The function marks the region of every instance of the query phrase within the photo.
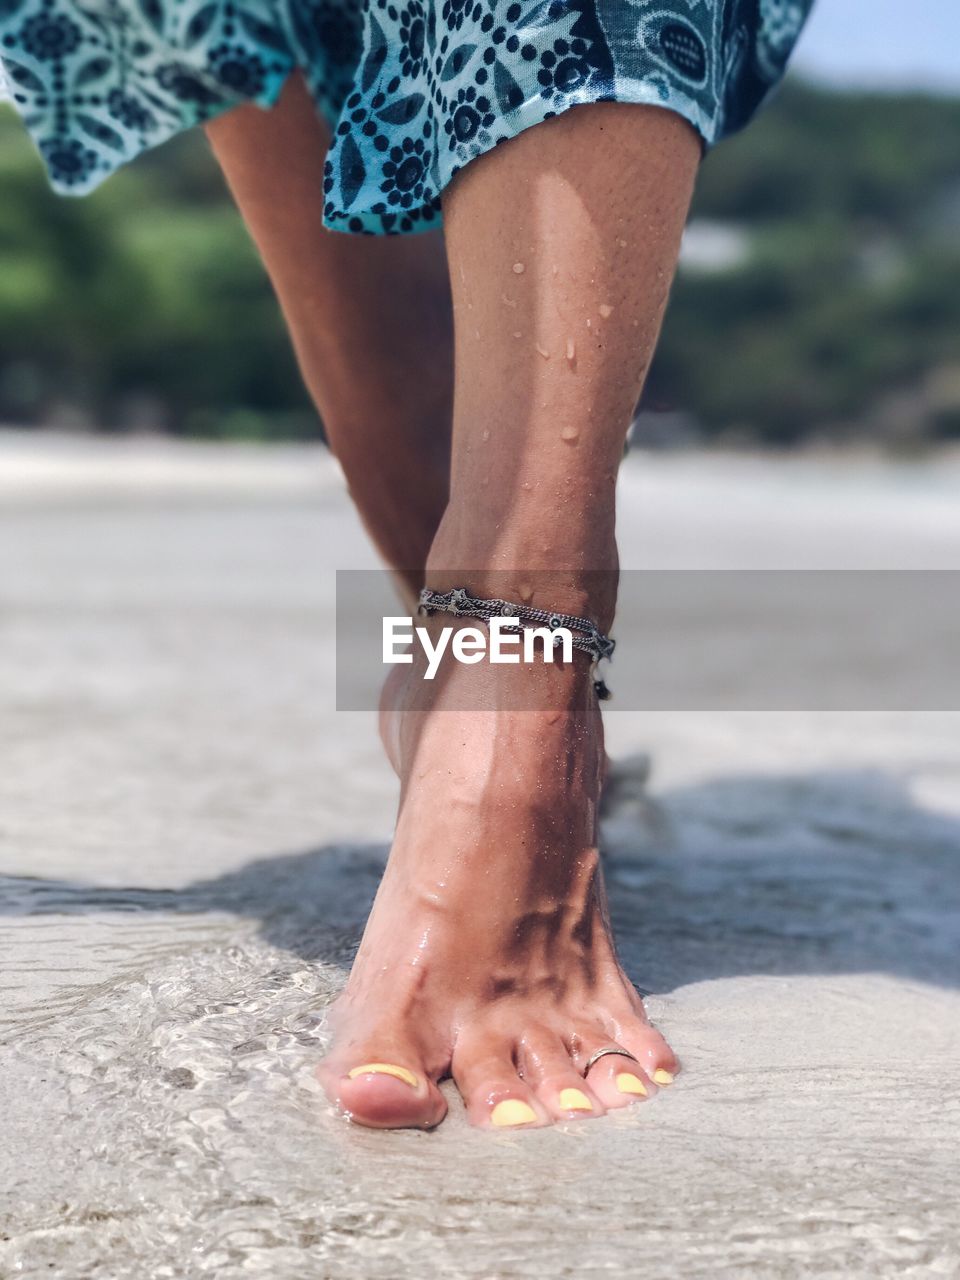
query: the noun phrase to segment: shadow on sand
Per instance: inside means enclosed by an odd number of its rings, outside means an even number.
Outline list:
[[[960,819],[918,807],[909,793],[909,779],[871,770],[729,777],[651,796],[645,788],[648,762],[640,758],[617,766],[606,805],[604,839],[612,912],[627,972],[647,989],[664,993],[689,983],[740,974],[764,975],[880,972],[943,986],[960,987],[960,929]],[[348,968],[383,866],[386,846],[333,845],[318,849],[257,859],[234,872],[175,890],[102,888],[77,881],[0,877],[0,916],[94,912],[230,913],[256,922],[263,940],[312,961]]]

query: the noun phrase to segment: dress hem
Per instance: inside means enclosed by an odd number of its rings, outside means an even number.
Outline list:
[[[638,106],[651,106],[674,113],[688,122],[698,135],[705,155],[721,138],[716,115],[709,115],[690,100],[664,99],[658,86],[641,80],[618,78],[614,92],[600,97],[569,98],[556,107],[538,96],[529,98],[498,122],[501,132],[487,141],[477,144],[466,161],[441,167],[437,201],[455,175],[468,164],[532,128],[577,107],[603,102],[612,102]],[[323,224],[329,230],[341,233],[376,235],[419,234],[437,229],[443,224],[439,209],[433,206],[396,207],[396,229],[383,227],[383,213],[370,210],[352,212],[348,209],[332,210],[328,207],[323,214]]]

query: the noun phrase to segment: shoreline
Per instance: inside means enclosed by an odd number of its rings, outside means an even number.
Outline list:
[[[208,492],[307,492],[340,469],[324,442],[212,441],[149,433],[94,433],[0,425],[0,494],[4,499],[24,495],[137,492],[143,495]],[[624,461],[630,468],[640,461],[664,471],[706,467],[715,474],[762,468],[821,478],[829,471],[840,478],[859,477],[863,483],[897,474],[939,478],[944,487],[960,481],[960,445],[945,444],[905,456],[865,444],[837,446],[818,444],[787,450],[698,446],[663,448],[631,446]]]

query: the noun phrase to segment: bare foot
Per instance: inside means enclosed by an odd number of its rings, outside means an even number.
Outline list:
[[[333,1009],[334,1045],[318,1072],[327,1094],[353,1121],[377,1127],[435,1126],[447,1111],[437,1080],[452,1074],[474,1125],[495,1127],[540,1126],[562,1119],[595,1117],[651,1095],[677,1071],[677,1061],[662,1037],[646,1020],[641,1000],[620,967],[613,947],[596,844],[596,822],[603,751],[600,711],[581,662],[543,673],[546,710],[456,710],[458,683],[475,677],[476,669],[454,670],[446,683],[430,689],[431,710],[395,710],[424,688],[410,668],[392,676],[385,694],[381,733],[402,782],[401,808],[393,848],[346,990]],[[596,1050],[616,1043],[636,1057],[604,1056],[583,1078],[586,1061]]]

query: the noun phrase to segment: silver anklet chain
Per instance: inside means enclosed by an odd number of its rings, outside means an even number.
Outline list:
[[[612,657],[616,642],[602,632],[591,620],[557,611],[545,610],[496,598],[473,597],[464,587],[457,587],[443,593],[424,587],[419,595],[419,612],[424,615],[442,612],[479,619],[486,624],[494,617],[515,619],[517,626],[541,626],[553,631],[563,627],[570,632],[573,647],[589,655],[595,665]],[[594,678],[594,687],[599,699],[606,700],[612,695],[602,679]]]

